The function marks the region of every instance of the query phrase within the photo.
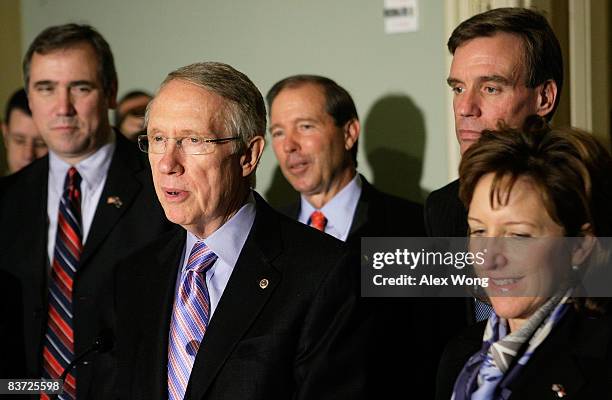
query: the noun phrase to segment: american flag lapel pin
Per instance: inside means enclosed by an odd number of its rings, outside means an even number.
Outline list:
[[[107,199],[106,203],[109,205],[114,205],[117,209],[121,208],[123,204],[119,196],[109,196]]]
[[[564,398],[567,394],[565,388],[560,384],[553,384],[551,389],[552,389],[553,392],[555,392],[558,398]]]

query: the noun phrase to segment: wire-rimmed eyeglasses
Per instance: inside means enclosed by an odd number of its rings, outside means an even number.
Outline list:
[[[214,145],[240,139],[240,136],[213,139],[199,136],[194,136],[171,138],[159,135],[147,136],[149,135],[138,135],[138,146],[142,152],[156,154],[164,154],[166,150],[168,141],[172,140],[176,141],[176,145],[184,154],[193,155],[208,154],[214,151]]]

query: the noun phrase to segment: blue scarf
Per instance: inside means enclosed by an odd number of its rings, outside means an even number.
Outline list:
[[[499,318],[494,311],[488,321],[483,337],[483,344],[480,350],[469,359],[456,380],[451,400],[507,400],[512,392],[506,387],[516,378],[535,350],[546,338],[553,328],[566,312],[571,292],[569,289],[565,294],[561,293],[552,297],[533,314],[519,330],[509,333],[507,319]],[[520,351],[526,347],[526,351]]]

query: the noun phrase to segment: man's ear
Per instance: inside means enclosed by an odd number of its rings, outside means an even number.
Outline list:
[[[344,127],[344,138],[345,150],[349,151],[354,146],[358,139],[360,134],[360,123],[358,119],[354,118],[347,122]]]
[[[8,127],[6,123],[4,122],[3,121],[0,125],[1,125],[1,129],[4,141],[6,147],[6,143],[8,134]]]
[[[537,87],[537,105],[536,114],[543,117],[550,114],[554,108],[555,103],[558,95],[558,89],[555,80],[549,79]]]
[[[241,176],[246,177],[250,175],[255,171],[265,146],[265,140],[263,136],[254,136],[246,146],[244,153],[240,157],[240,163],[243,172]]]
[[[593,250],[597,240],[592,231],[591,225],[588,222],[581,227],[582,236],[576,239],[573,246],[571,256],[571,261],[573,266],[579,266],[585,262]]]

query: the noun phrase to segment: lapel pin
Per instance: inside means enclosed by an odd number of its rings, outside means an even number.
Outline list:
[[[106,203],[109,205],[114,205],[117,209],[121,208],[123,204],[121,200],[118,196],[109,196],[107,199]]]
[[[269,283],[269,281],[268,280],[264,278],[259,281],[259,285],[261,289],[266,289],[268,287]]]
[[[558,398],[564,398],[567,394],[563,385],[559,384],[553,384],[551,389],[555,392]]]

